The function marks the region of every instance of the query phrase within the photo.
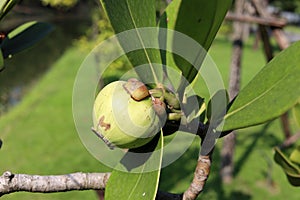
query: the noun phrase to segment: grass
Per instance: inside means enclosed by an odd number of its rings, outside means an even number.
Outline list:
[[[289,26],[285,27],[285,31],[290,32],[291,32],[295,33],[300,34],[300,30],[298,26],[288,25]]]
[[[72,116],[72,89],[77,70],[86,55],[74,47],[66,51],[53,66],[50,71],[43,76],[21,102],[8,113],[0,118],[0,137],[3,141],[3,145],[0,151],[0,171],[10,170],[15,173],[44,174],[64,174],[78,171],[89,172],[97,172],[109,170],[87,152],[76,132]],[[282,170],[272,161],[272,147],[279,144],[284,140],[278,119],[270,123],[238,131],[235,165],[236,169],[233,183],[225,186],[221,184],[218,172],[220,160],[219,156],[222,140],[218,141],[214,155],[212,172],[210,176],[201,198],[206,199],[251,199],[255,200],[268,199],[282,199],[287,198],[291,200],[298,199],[299,190],[289,185]],[[160,189],[172,192],[182,192],[187,188],[192,178],[199,150],[197,146],[199,140],[195,142],[186,153],[177,161],[162,170]],[[211,49],[210,54],[222,73],[225,86],[228,82],[228,74],[231,52],[231,42],[224,37],[218,37]],[[244,86],[258,71],[265,63],[264,57],[261,50],[256,51],[252,50],[251,41],[245,45],[243,57],[242,84]],[[35,194],[22,192],[3,196],[3,200],[30,199],[41,199],[45,200],[64,199],[97,199],[95,191],[83,191],[81,192],[73,192],[50,194]],[[271,185],[267,185],[267,180],[271,180]],[[294,130],[298,127],[293,126]]]
[[[68,50],[46,75],[39,81],[33,89],[18,106],[13,109],[6,115],[1,118],[0,127],[3,144],[0,155],[0,167],[1,171],[10,170],[15,173],[44,174],[62,174],[80,171],[88,172],[95,171],[102,171],[100,163],[88,153],[82,144],[75,129],[72,114],[72,90],[74,78],[78,68],[85,56],[80,52],[74,48]],[[19,193],[5,196],[3,199],[96,199],[96,194],[92,191],[87,191],[83,192],[75,192],[55,194],[39,194]]]

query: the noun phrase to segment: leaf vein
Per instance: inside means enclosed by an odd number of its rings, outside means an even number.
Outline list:
[[[144,52],[150,67],[152,73],[154,78],[155,83],[158,84],[158,79],[155,73],[154,68],[151,61],[145,46],[139,31],[138,31],[136,22],[135,21],[133,16],[132,11],[129,6],[129,2],[127,0],[127,5],[126,3],[129,13],[130,17],[132,21],[138,36],[138,38],[140,41],[142,45],[143,49]]]
[[[227,114],[224,119],[225,119],[244,109],[250,105],[254,102],[258,100],[263,96],[269,92],[273,90],[273,88],[279,85],[289,74],[288,72],[285,76],[284,76],[279,80],[278,80],[276,84],[275,84],[267,90],[260,95],[259,95],[255,98],[247,103],[241,107]]]

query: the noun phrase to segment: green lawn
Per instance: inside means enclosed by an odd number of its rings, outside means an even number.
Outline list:
[[[3,141],[3,146],[0,152],[0,167],[1,171],[10,170],[15,173],[44,174],[61,174],[79,171],[87,172],[100,171],[100,163],[90,155],[82,144],[76,132],[72,116],[72,90],[74,78],[78,68],[85,56],[75,48],[72,48],[67,51],[55,64],[51,70],[43,77],[17,107],[13,109],[6,115],[1,118],[0,126],[1,138]],[[96,199],[96,194],[92,191],[86,191],[82,192],[75,192],[55,194],[35,194],[23,193],[8,195],[2,199]]]
[[[59,174],[70,173],[78,171],[91,172],[107,171],[108,169],[102,166],[100,162],[90,155],[81,142],[75,129],[72,114],[72,89],[77,70],[85,56],[76,46],[66,51],[47,73],[40,79],[19,105],[14,108],[0,119],[0,137],[3,141],[3,145],[0,151],[0,168],[2,172],[9,170],[15,173],[44,174]],[[213,169],[202,195],[203,199],[217,199],[222,200],[243,199],[247,200],[276,199],[280,200],[286,198],[290,200],[299,199],[299,190],[289,185],[281,169],[272,161],[272,147],[281,143],[283,136],[279,121],[275,120],[267,125],[263,125],[239,131],[235,160],[236,169],[234,182],[227,186],[222,186],[218,172],[219,166],[219,151],[221,147],[221,138],[218,143],[214,154]],[[198,153],[197,140],[183,157],[162,171],[160,189],[174,192],[181,192],[185,190],[192,178],[194,167],[196,163]],[[245,50],[243,58],[242,82],[244,86],[258,71],[264,64],[265,60],[261,50],[253,51],[251,41],[245,45]],[[1,198],[6,200],[31,199],[55,200],[60,199],[97,199],[94,191],[83,191],[52,194],[42,194],[18,193],[7,195]],[[224,37],[219,37],[214,43],[210,51],[212,57],[222,73],[226,86],[228,81],[228,74],[231,52],[231,43]],[[267,185],[268,175],[272,181],[272,187]],[[298,128],[293,124],[294,131]]]

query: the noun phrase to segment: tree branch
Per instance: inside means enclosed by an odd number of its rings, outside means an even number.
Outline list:
[[[184,192],[183,196],[183,200],[195,200],[202,191],[206,182],[207,179],[210,172],[211,164],[211,154],[207,155],[200,155],[198,161],[194,174],[194,176],[193,180],[188,189]]]
[[[287,138],[286,139],[280,146],[281,149],[287,148],[291,146],[293,144],[298,140],[299,140],[300,136],[300,132],[296,133],[293,135]]]
[[[56,175],[44,176],[38,175],[18,174],[14,174],[9,171],[5,171],[0,178],[0,197],[6,194],[23,191],[27,192],[44,193],[64,192],[68,191],[77,190],[104,190],[107,182],[110,176],[110,173],[85,173],[79,172],[70,174],[62,175]],[[198,159],[198,163],[194,173],[194,178],[189,188],[186,190],[184,194],[175,194],[159,191],[157,194],[156,199],[158,200],[162,199],[167,200],[195,200],[202,191],[208,177],[210,171],[211,163],[211,154],[204,156],[200,155]]]
[[[274,17],[269,17],[267,18],[252,16],[249,15],[235,14],[229,11],[226,16],[225,18],[226,20],[237,21],[248,23],[254,23],[267,26],[279,27],[280,28],[286,26],[287,22],[286,20]]]
[[[6,194],[23,191],[25,192],[46,193],[64,192],[68,191],[77,190],[104,190],[107,182],[110,176],[110,173],[85,173],[79,172],[70,174],[62,175],[40,176],[42,175],[15,174],[11,173],[12,172],[6,170],[0,178],[0,197]],[[158,191],[156,198],[158,200],[183,200],[183,194],[174,194],[162,191]]]
[[[51,176],[28,175],[26,174],[14,174],[6,170],[0,178],[0,197],[6,194],[22,191],[33,192],[48,193],[57,192],[61,192],[75,190],[89,190],[87,189],[103,190],[109,178],[110,173],[83,173],[81,172],[63,175]]]
[[[14,174],[9,171],[5,171],[0,178],[0,197],[6,194],[22,191],[28,192],[45,193],[63,192],[75,190],[105,190],[106,184],[110,176],[110,173],[85,173],[79,172],[70,174],[62,175],[56,175],[44,176],[38,175],[18,174]],[[211,162],[211,156],[213,150],[207,155],[199,155],[197,165],[194,173],[194,177],[192,182],[187,190],[182,194],[174,194],[166,192],[158,191],[156,198],[158,200],[162,199],[167,200],[195,200],[202,191],[207,179],[210,172]],[[198,133],[197,133],[200,137],[206,135],[205,133],[207,130],[207,125],[200,125],[198,128]]]

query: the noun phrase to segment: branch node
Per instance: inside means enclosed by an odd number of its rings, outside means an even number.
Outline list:
[[[7,171],[3,173],[3,176],[4,178],[9,180],[10,182],[14,176],[14,174],[9,171]]]

